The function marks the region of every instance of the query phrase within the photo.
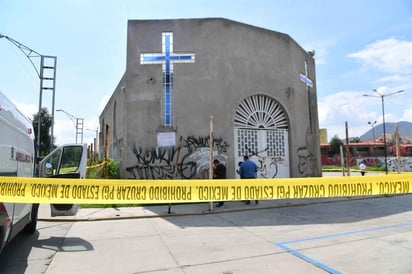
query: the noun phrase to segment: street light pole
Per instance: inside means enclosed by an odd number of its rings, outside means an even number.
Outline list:
[[[372,90],[379,95],[371,95],[365,94],[362,96],[371,97],[380,97],[381,99],[382,106],[383,124],[384,145],[384,149],[385,165],[385,173],[388,174],[387,159],[387,150],[386,131],[385,119],[384,104],[384,98],[389,96],[404,92],[404,90],[400,90],[392,93],[386,94],[382,94],[380,93],[375,89]]]
[[[29,60],[34,68],[40,80],[40,88],[39,101],[37,133],[37,147],[36,157],[38,162],[40,159],[40,150],[41,142],[40,138],[41,134],[41,119],[42,101],[43,101],[42,97],[43,91],[52,91],[52,101],[51,124],[51,141],[49,151],[53,150],[54,144],[54,118],[55,96],[56,69],[57,61],[57,56],[52,56],[42,55],[19,42],[5,35],[0,34],[0,38],[4,38],[6,39],[20,49],[22,53],[26,55]],[[37,58],[38,56],[40,59],[40,63],[39,68],[35,65],[32,59]]]
[[[57,109],[56,112],[62,112],[66,114],[73,122],[75,126],[76,130],[76,135],[75,142],[77,145],[78,141],[78,135],[80,135],[81,139],[80,143],[83,143],[83,131],[84,119],[82,118],[78,118],[62,109]]]
[[[374,121],[373,124],[370,120],[368,123],[370,126],[371,124],[372,129],[373,139],[374,146],[373,147],[373,156],[376,157],[376,148],[375,144],[376,140],[375,135],[374,126],[377,122],[378,121]]]
[[[378,121],[374,121],[373,124],[370,120],[368,123],[370,126],[371,124],[372,129],[373,139],[374,143],[376,141],[374,129],[374,127],[377,122]]]

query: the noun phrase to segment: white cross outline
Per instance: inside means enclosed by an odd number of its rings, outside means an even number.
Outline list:
[[[141,53],[140,58],[141,64],[162,64],[162,74],[164,91],[163,100],[162,112],[163,122],[164,126],[173,126],[172,94],[173,88],[173,63],[195,63],[195,53],[173,53],[173,32],[162,32],[162,53]]]
[[[313,84],[312,80],[308,77],[307,62],[306,61],[304,62],[305,68],[305,74],[300,74],[300,80],[306,84],[307,90],[310,86],[310,88],[313,88]]]
[[[311,102],[310,97],[309,88],[313,88],[313,84],[312,80],[308,77],[307,63],[306,59],[304,63],[305,67],[305,74],[300,74],[300,80],[305,83],[307,89],[308,95],[308,107],[310,131],[311,135],[313,130],[312,127],[312,119],[311,106]]]

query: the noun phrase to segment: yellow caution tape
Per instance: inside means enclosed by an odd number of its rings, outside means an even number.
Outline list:
[[[87,166],[86,169],[91,169],[96,168],[102,166],[103,166],[109,161],[105,161],[103,162],[98,164]]]
[[[62,203],[110,204],[135,203],[139,204],[152,203],[178,203],[247,200],[290,199],[339,197],[356,196],[403,194],[412,193],[412,174],[401,174],[399,175],[339,177],[258,179],[194,180],[123,180],[81,179],[0,177],[0,202],[32,203]]]

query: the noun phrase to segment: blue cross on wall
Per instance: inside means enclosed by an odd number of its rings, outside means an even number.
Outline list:
[[[195,53],[173,53],[173,32],[163,32],[162,35],[162,53],[149,53],[141,54],[141,64],[162,64],[162,70],[163,88],[164,86],[163,94],[162,111],[163,125],[167,127],[172,127],[173,125],[172,95],[173,85],[173,63],[195,63]]]

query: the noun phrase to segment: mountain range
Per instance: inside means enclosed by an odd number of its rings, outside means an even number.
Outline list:
[[[408,136],[412,138],[412,122],[403,121],[402,122],[394,123],[385,123],[386,127],[385,130],[387,135],[388,134],[393,134],[395,131],[395,125],[398,124],[399,135],[403,137]],[[359,137],[361,142],[362,141],[369,141],[373,140],[375,135],[375,139],[379,138],[378,137],[383,135],[383,122],[382,124],[378,124],[376,125],[368,131]]]

